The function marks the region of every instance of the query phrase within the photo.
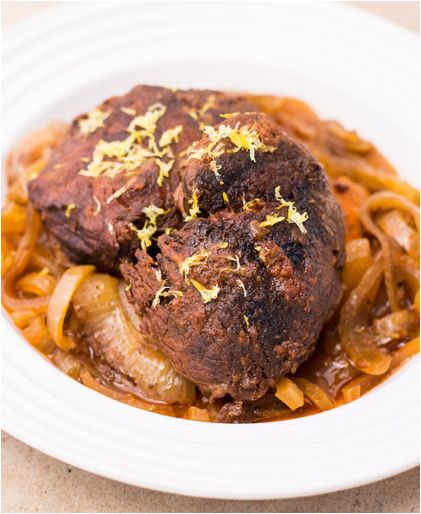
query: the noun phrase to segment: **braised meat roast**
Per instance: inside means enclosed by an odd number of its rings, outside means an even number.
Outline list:
[[[322,168],[309,152],[286,136],[275,123],[263,114],[250,113],[233,116],[213,127],[205,127],[205,136],[189,148],[180,167],[182,181],[175,197],[186,222],[183,227],[158,238],[158,254],[153,258],[140,250],[136,252],[137,263],[122,263],[120,268],[130,287],[129,294],[142,317],[141,330],[171,361],[176,370],[200,386],[203,391],[214,399],[229,394],[236,400],[253,400],[259,398],[282,376],[294,371],[311,354],[322,327],[337,305],[341,294],[339,271],[344,261],[343,241],[344,233],[342,214],[331,194]]]
[[[131,256],[139,245],[139,235],[144,250],[151,244],[151,236],[164,231],[166,227],[182,225],[181,217],[174,205],[172,193],[179,183],[179,156],[190,144],[201,136],[201,127],[220,122],[220,114],[235,111],[250,111],[253,107],[244,97],[205,90],[180,91],[159,87],[137,86],[124,96],[110,98],[94,110],[75,119],[62,143],[52,156],[47,166],[38,177],[29,182],[29,199],[41,211],[46,228],[58,240],[69,257],[75,262],[95,264],[102,271],[117,272],[120,258]]]
[[[62,144],[54,151],[46,168],[29,183],[29,198],[42,214],[46,230],[73,262],[95,264],[99,270],[122,276],[127,283],[126,294],[137,313],[142,344],[162,353],[177,373],[198,385],[206,402],[229,396],[233,400],[218,420],[237,421],[245,408],[268,392],[280,377],[293,372],[311,355],[323,326],[338,305],[341,297],[340,271],[344,261],[344,225],[341,211],[331,193],[323,168],[308,150],[285,134],[277,123],[261,112],[245,96],[209,91],[182,91],[139,85],[126,95],[109,99],[92,112],[76,118]],[[103,365],[116,368],[107,355],[117,356],[113,348],[101,352],[95,347]]]

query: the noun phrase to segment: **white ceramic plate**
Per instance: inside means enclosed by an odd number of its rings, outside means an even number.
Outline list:
[[[307,100],[324,116],[341,120],[375,142],[408,180],[416,182],[418,167],[418,54],[416,36],[352,8],[337,4],[299,3],[169,3],[155,2],[145,3],[74,3],[44,12],[6,33],[3,62],[3,153],[26,132],[57,118],[67,120],[110,95],[123,93],[137,83],[271,92],[296,96]],[[3,322],[3,426],[7,432],[45,453],[76,466],[120,481],[160,490],[198,496],[241,499],[258,499],[316,494],[352,487],[387,477],[417,465],[418,460],[418,363],[412,362],[390,380],[356,402],[322,414],[284,422],[237,426],[210,424],[173,419],[137,410],[102,396],[72,381],[35,353],[5,318]]]

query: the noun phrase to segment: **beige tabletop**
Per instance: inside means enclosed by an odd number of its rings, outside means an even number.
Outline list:
[[[359,488],[320,496],[288,500],[256,501],[229,501],[192,498],[152,491],[123,484],[90,474],[49,457],[3,433],[2,438],[2,512],[420,512],[419,467],[389,479]],[[349,2],[358,8],[367,9],[419,33],[419,2],[393,2]],[[59,2],[2,2],[2,28],[13,25],[28,16]]]

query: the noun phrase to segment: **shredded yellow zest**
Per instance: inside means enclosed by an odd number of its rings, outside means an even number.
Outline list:
[[[145,114],[134,117],[129,126],[128,132],[132,132],[140,129],[144,129],[148,134],[154,134],[158,122],[161,117],[165,114],[166,110],[166,106],[158,102],[149,107]]]
[[[230,112],[232,113],[228,113],[220,114],[220,117],[226,119],[236,116],[240,114],[239,112]]]
[[[191,283],[199,292],[205,304],[217,298],[218,295],[220,291],[220,287],[217,285],[213,286],[209,289],[205,288],[203,285],[196,281],[192,279],[190,279]]]
[[[171,170],[175,161],[173,159],[167,162],[165,162],[159,159],[156,159],[156,163],[158,166],[159,173],[158,174],[157,183],[159,187],[162,187],[164,180],[169,177],[170,170]]]
[[[165,147],[172,144],[172,142],[174,142],[178,143],[180,134],[183,130],[183,126],[182,125],[178,125],[178,126],[166,130],[161,136],[159,142],[159,146],[161,147]]]
[[[259,199],[257,198],[247,201],[245,199],[245,195],[243,192],[242,203],[242,209],[245,211],[254,211],[254,208],[259,201]]]
[[[169,144],[161,149],[155,139],[155,132],[158,121],[166,113],[166,107],[160,103],[155,103],[149,107],[145,114],[133,118],[127,129],[128,136],[125,140],[108,142],[102,140],[98,142],[94,150],[92,159],[86,168],[80,171],[79,174],[91,177],[106,176],[112,178],[123,171],[125,171],[129,174],[138,169],[141,164],[150,158],[154,158],[158,160],[166,156],[172,156],[171,148]]]
[[[229,205],[229,200],[228,196],[226,192],[223,192],[222,194],[224,202],[228,205]]]
[[[235,266],[234,271],[238,271],[242,268],[241,267],[240,261],[238,256],[228,256],[227,259],[236,263],[236,268]]]
[[[277,208],[278,210],[288,206],[288,212],[286,220],[290,223],[293,223],[297,225],[301,233],[308,233],[304,226],[304,222],[308,220],[308,216],[307,212],[299,213],[293,201],[288,201],[283,198],[280,191],[280,186],[275,187],[275,199],[281,203]]]
[[[70,217],[70,216],[72,212],[76,207],[77,206],[73,203],[68,204],[65,211],[65,215],[67,218]]]
[[[152,237],[157,230],[157,217],[167,214],[169,212],[152,204],[141,211],[146,215],[146,219],[143,228],[139,229],[132,223],[129,224],[129,228],[136,233],[137,236],[141,243],[141,247],[144,251],[151,246],[152,242]]]
[[[94,194],[93,197],[96,207],[94,213],[93,213],[95,217],[101,210],[101,204],[98,199]]]
[[[261,227],[267,227],[275,225],[277,223],[284,221],[286,218],[282,216],[275,212],[275,213],[270,214],[266,215],[266,220],[262,222],[258,225]]]
[[[49,269],[46,267],[43,268],[43,269],[38,272],[38,276],[45,276],[49,274]]]
[[[246,329],[249,330],[250,326],[250,322],[248,316],[244,315],[243,318],[244,316],[244,320],[246,325]]]
[[[110,234],[110,235],[114,236],[115,234],[115,229],[111,222],[108,222],[107,225],[107,229]]]
[[[179,272],[184,276],[184,280],[189,283],[188,275],[189,275],[191,267],[197,266],[205,262],[210,254],[210,252],[203,249],[200,249],[195,253],[191,256],[187,258],[179,264]]]
[[[183,297],[182,291],[174,290],[169,290],[169,286],[166,285],[166,280],[163,280],[161,270],[155,270],[155,275],[157,280],[161,286],[156,293],[153,301],[151,307],[154,308],[160,303],[160,299],[164,297],[172,296],[177,297]]]
[[[132,108],[124,107],[123,106],[120,110],[124,113],[129,115],[134,116],[136,115],[136,110]]]
[[[261,140],[259,135],[253,127],[240,126],[239,121],[233,128],[228,125],[222,124],[216,128],[211,126],[205,126],[202,131],[209,137],[209,145],[205,148],[196,148],[195,142],[187,151],[188,159],[194,159],[199,160],[206,155],[210,158],[209,166],[219,181],[221,177],[219,171],[221,167],[215,160],[225,153],[235,153],[241,150],[248,151],[253,162],[256,162],[255,155],[257,151],[264,152],[274,152],[276,148],[265,145]],[[235,148],[226,150],[223,142],[228,139]]]
[[[201,248],[191,256],[187,258],[179,264],[179,271],[183,276],[186,283],[190,283],[189,282],[188,276],[192,267],[200,265],[206,262],[207,258],[211,255],[211,251]],[[215,249],[225,249],[229,246],[227,242],[222,242],[213,247]]]
[[[198,202],[199,198],[195,190],[193,190],[192,197],[188,203],[192,206],[189,210],[189,215],[184,218],[184,221],[187,222],[197,218],[197,215],[201,212],[199,207],[199,203]]]
[[[236,282],[238,286],[242,288],[243,290],[244,297],[248,296],[247,295],[247,292],[244,284],[242,280],[238,279]]]
[[[123,186],[117,190],[111,195],[106,199],[106,204],[109,204],[114,200],[118,198],[127,191],[127,186],[125,185]]]
[[[99,128],[104,127],[104,122],[110,115],[112,111],[102,111],[98,109],[95,109],[86,114],[86,118],[79,120],[79,130],[82,135],[88,135],[94,132]]]
[[[166,228],[164,233],[167,235],[168,235],[175,230],[173,229],[175,228],[169,227]]]

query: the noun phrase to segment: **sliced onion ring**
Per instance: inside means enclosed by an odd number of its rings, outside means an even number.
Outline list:
[[[74,347],[75,343],[65,336],[63,332],[63,326],[66,314],[74,293],[85,278],[95,271],[95,267],[90,265],[83,265],[70,268],[64,272],[53,291],[47,312],[47,325],[55,343],[62,350],[67,351]]]

